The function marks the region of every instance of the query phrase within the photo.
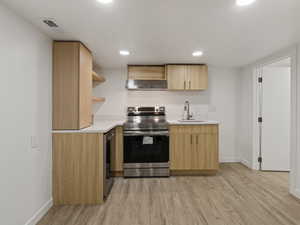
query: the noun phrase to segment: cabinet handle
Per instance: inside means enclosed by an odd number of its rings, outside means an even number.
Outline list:
[[[192,140],[192,134],[191,137],[191,146],[193,141]]]
[[[184,89],[186,89],[186,81],[184,81]]]
[[[189,89],[191,89],[191,81],[189,81]]]
[[[196,137],[196,143],[198,146],[198,134]]]

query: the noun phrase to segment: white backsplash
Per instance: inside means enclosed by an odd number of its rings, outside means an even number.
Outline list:
[[[94,115],[94,122],[96,121],[100,121],[107,120],[105,121],[120,120],[124,120],[126,119],[126,115],[125,113],[122,115],[104,115],[98,114]]]
[[[94,105],[94,113],[97,120],[126,120],[126,110],[128,106],[150,106],[161,105],[166,107],[167,117],[170,120],[177,120],[182,119],[184,103],[187,99],[190,102],[191,110],[194,114],[196,120],[212,120],[220,122],[220,159],[224,162],[238,161],[236,150],[236,125],[238,121],[236,119],[238,88],[238,70],[232,69],[217,68],[209,67],[209,88],[205,91],[194,91],[190,92],[184,91],[129,91],[125,88],[126,74],[126,70],[109,70],[101,72],[106,78],[106,82],[97,86],[94,90],[94,95],[107,98],[104,103],[99,103]]]
[[[190,107],[190,111],[193,115],[193,118],[199,120],[210,120],[214,119],[213,116],[208,116],[213,114],[209,111],[209,106],[205,105],[195,105],[191,104]],[[166,107],[166,111],[167,119],[172,120],[178,120],[183,118],[183,106],[184,104],[181,105],[157,104],[159,106],[164,106]],[[125,112],[121,115],[107,114],[95,114],[94,119],[97,120],[125,120],[126,118],[126,112],[124,111]],[[134,104],[131,106],[153,106],[156,104],[152,105],[140,105]]]

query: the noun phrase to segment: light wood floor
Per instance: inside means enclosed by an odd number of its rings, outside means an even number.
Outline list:
[[[167,179],[116,179],[113,189],[106,203],[101,206],[73,206],[53,207],[43,219],[37,225],[280,225],[300,225],[300,202],[288,194],[288,173],[256,172],[248,169],[240,164],[222,164],[220,173],[216,176],[200,177],[174,177]]]

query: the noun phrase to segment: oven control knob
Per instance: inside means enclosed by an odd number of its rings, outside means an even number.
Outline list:
[[[160,112],[164,112],[165,111],[165,107],[159,107],[159,110]]]
[[[135,111],[135,107],[128,107],[127,111],[130,113],[131,113]]]

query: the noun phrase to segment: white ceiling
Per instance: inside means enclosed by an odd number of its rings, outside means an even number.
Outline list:
[[[53,39],[65,39],[80,40],[92,50],[97,64],[105,68],[114,68],[123,66],[128,63],[137,64],[154,64],[183,62],[198,63],[206,63],[217,66],[236,67],[243,66],[283,48],[300,41],[300,0],[258,0],[251,6],[240,8],[235,5],[235,0],[116,0],[110,5],[103,5],[94,0],[0,0],[8,6],[48,33]],[[61,28],[56,31],[52,31],[40,21],[45,17],[55,19]],[[192,57],[193,50],[204,50],[204,56],[199,58]],[[129,49],[132,54],[126,57],[118,55],[120,49]]]

